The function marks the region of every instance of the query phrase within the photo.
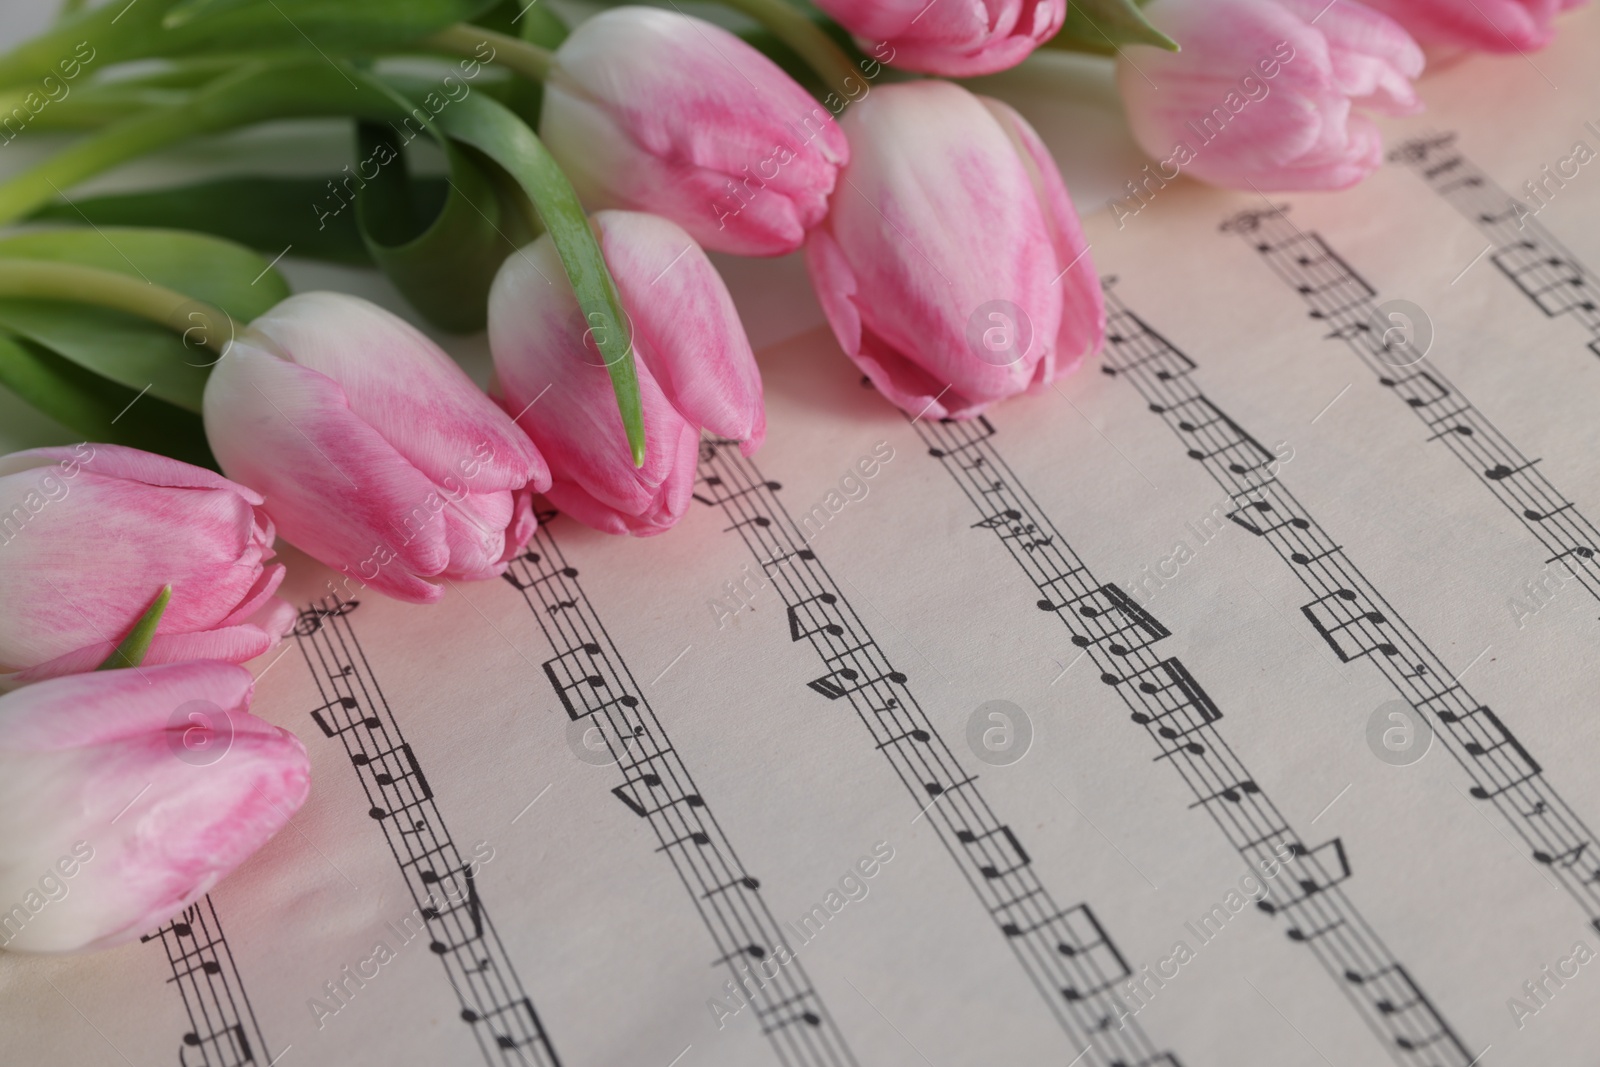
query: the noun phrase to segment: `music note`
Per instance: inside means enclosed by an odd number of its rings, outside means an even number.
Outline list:
[[[1219,799],[1235,804],[1242,803],[1245,797],[1258,795],[1261,791],[1259,786],[1252,780],[1247,779],[1205,797],[1188,806],[1192,809]]]
[[[843,634],[843,629],[839,624],[829,621],[818,623],[808,628],[802,624],[799,613],[801,608],[809,604],[818,603],[828,607],[834,606],[837,602],[837,597],[830,593],[824,593],[817,596],[808,598],[788,607],[787,612],[791,640],[797,642],[818,633],[826,633],[832,636],[839,636]]]
[[[860,672],[850,668],[844,668],[807,683],[808,687],[831,700],[835,700],[886,680],[895,683],[905,683],[908,677],[900,672],[891,672],[881,678],[864,679]]]
[[[890,738],[880,743],[875,747],[882,749],[905,740],[911,740],[921,743],[928,743],[931,739],[931,734],[927,731],[919,728]]]
[[[966,432],[975,427],[981,431],[971,439],[948,449],[929,447],[928,454],[933,457],[943,459],[979,445],[996,433],[995,429],[986,417],[980,415],[977,419],[961,423],[948,419],[941,419],[939,424],[954,428],[945,432],[952,435],[957,432]]]
[[[1559,507],[1549,511],[1542,511],[1530,508],[1523,511],[1523,516],[1531,521],[1542,522],[1574,507],[1573,503],[1569,502]]]
[[[1014,509],[1007,509],[995,515],[987,517],[974,524],[970,528],[993,529],[1002,526],[1007,522],[1016,520],[1021,517],[1021,513]]]
[[[1300,530],[1309,529],[1311,524],[1307,519],[1296,516],[1281,520],[1266,526],[1258,526],[1246,516],[1246,507],[1262,515],[1271,515],[1275,513],[1274,505],[1265,501],[1250,501],[1247,505],[1229,513],[1227,517],[1236,524],[1257,536],[1264,536],[1287,526]]]
[[[957,839],[964,844],[972,845],[987,841],[997,835],[1001,835],[1015,856],[1004,867],[992,862],[981,864],[978,870],[986,879],[995,880],[1030,864],[1032,860],[1008,825],[1001,825],[980,835],[965,829],[957,831]]]
[[[757,890],[760,886],[760,881],[752,876],[743,876],[725,884],[715,887],[704,894],[702,898],[708,898],[714,895],[722,893],[732,889],[741,888],[751,890]]]
[[[663,787],[662,779],[654,773],[646,773],[638,778],[612,789],[612,793],[639,817],[648,817],[680,804],[684,804],[692,808],[700,808],[706,806],[703,798],[697,794],[691,793],[669,799],[655,807],[647,808],[633,796],[633,785],[642,784],[651,790]]]
[[[1082,618],[1094,621],[1101,632],[1096,638],[1076,633],[1070,640],[1081,649],[1103,641],[1111,653],[1118,656],[1126,656],[1169,636],[1170,632],[1156,619],[1136,603],[1117,584],[1109,583],[1065,604]]]
[[[714,960],[712,964],[713,967],[725,964],[741,956],[747,956],[752,959],[763,959],[767,954],[768,949],[758,944],[750,943],[733,952],[728,953]]]
[[[510,584],[519,590],[525,591],[557,577],[574,578],[578,576],[578,569],[569,566],[525,582],[521,580],[509,569],[500,575]]]
[[[1546,866],[1560,866],[1564,868],[1569,868],[1575,865],[1586,850],[1588,843],[1584,842],[1555,856],[1539,849],[1532,852],[1532,860]]]
[[[1292,940],[1304,943],[1314,941],[1337,929],[1344,927],[1345,921],[1341,919],[1308,932],[1298,927],[1293,927],[1286,931],[1286,936]]]
[[[423,915],[433,921],[466,908],[472,926],[473,934],[454,944],[436,939],[430,942],[429,949],[437,955],[443,955],[482,939],[484,930],[481,906],[471,865],[467,864],[459,869],[466,885],[465,899],[442,911],[436,908],[423,908]],[[425,883],[436,884],[442,880],[435,872],[424,871],[421,878]]]
[[[375,715],[352,720],[344,726],[335,728],[320,714],[323,710],[336,705],[346,709],[353,709],[359,706],[354,698],[340,698],[339,700],[312,711],[311,716],[326,737],[333,738],[359,727],[370,731],[381,727],[381,721]]]
[[[1363,605],[1354,590],[1339,589],[1332,593],[1322,597],[1301,608],[1302,613],[1333,650],[1342,663],[1369,655],[1375,651],[1391,658],[1399,654],[1397,646],[1380,635],[1375,639],[1369,639],[1366,634],[1347,634],[1351,629],[1359,624],[1374,627],[1388,626],[1387,618],[1369,605]],[[1349,646],[1340,638],[1351,635],[1355,641]],[[1353,609],[1341,608],[1343,604],[1353,605]]]
[[[1513,468],[1503,464],[1497,464],[1484,471],[1485,477],[1497,481],[1504,480],[1532,467],[1540,461],[1536,459]]]
[[[775,491],[783,489],[781,484],[775,481],[764,481],[718,498],[707,498],[697,493],[692,496],[699,503],[714,506],[726,504],[734,500],[763,489]],[[723,484],[721,479],[714,476],[710,476],[702,480],[707,486],[719,486]]]

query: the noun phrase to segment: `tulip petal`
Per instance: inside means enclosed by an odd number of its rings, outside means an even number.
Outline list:
[[[1063,268],[1052,284],[1061,287],[1063,300],[1059,331],[1040,366],[1039,382],[1049,382],[1076,369],[1085,356],[1096,354],[1103,348],[1106,319],[1102,289],[1077,212],[1051,155],[1033,128],[1010,106],[998,100],[980,97],[1016,144],[1039,196],[1058,264]]]
[[[439,492],[431,480],[405,460],[372,426],[351,411],[345,392],[336,381],[316,371],[282,359],[246,341],[238,341],[211,374],[205,394],[204,417],[213,450],[225,470],[261,489],[282,533],[310,555],[395,597],[423,602],[437,601],[443,590],[419,578],[442,573],[449,563]]]
[[[0,602],[19,607],[0,614],[0,670],[14,672],[85,647],[114,646],[146,609],[163,585],[174,590],[157,632],[164,635],[199,632],[221,624],[252,591],[260,576],[261,549],[255,538],[255,514],[250,502],[231,488],[167,488],[81,471],[69,480],[55,478],[53,467],[36,467],[0,477],[0,511],[25,518],[4,547],[17,566],[0,568]]]
[[[658,216],[629,212],[602,212],[594,216],[602,247],[632,321],[637,351],[678,411],[690,422],[730,439],[748,443],[747,456],[759,444],[765,428],[761,381],[755,358],[731,295],[705,253],[682,228]]]
[[[1065,0],[903,0],[820,0],[819,6],[854,35],[865,52],[893,63],[897,68],[950,77],[973,77],[1014,67],[1062,27],[1067,7]]]
[[[85,444],[69,447],[46,447],[17,452],[0,458],[0,476],[54,464],[62,469],[63,477],[72,477],[79,469],[91,471],[101,476],[152,485],[179,488],[225,489],[234,492],[255,506],[264,502],[258,493],[213,471],[156,454],[124,446],[102,443]]]
[[[1137,67],[1131,58],[1118,62],[1118,82],[1136,140],[1146,152],[1203,181],[1254,190],[1343,188],[1369,174],[1379,163],[1367,121],[1352,112],[1352,105],[1393,114],[1409,113],[1421,108],[1411,82],[1423,69],[1423,55],[1414,41],[1392,20],[1357,3],[1327,5],[1326,0],[1156,0],[1144,10],[1158,28],[1184,41],[1180,54],[1141,48]]]
[[[271,339],[294,363],[318,372],[339,383],[351,411],[435,484],[456,491],[491,492],[547,482],[549,473],[537,451],[446,353],[410,324],[374,304],[338,293],[314,292],[292,296],[252,323],[252,329]]]
[[[1467,5],[1454,0],[1363,0],[1364,5],[1392,17],[1423,45],[1470,49],[1494,53],[1513,53],[1534,51],[1548,45],[1555,36],[1554,18],[1560,11],[1580,5],[1584,0],[1472,0]]]
[[[255,682],[247,669],[233,664],[215,662],[188,662],[147,669],[98,672],[67,677],[7,694],[0,702],[0,753],[40,753],[86,745],[103,745],[166,729],[173,709],[190,700],[205,700],[227,710],[241,707],[249,701]]]
[[[489,334],[496,365],[497,386],[507,412],[521,412],[518,422],[552,466],[556,478],[547,494],[555,501],[562,482],[579,485],[601,505],[634,517],[650,511],[663,484],[675,470],[675,449],[662,443],[678,441],[685,423],[656,380],[648,359],[636,364],[648,450],[644,467],[636,469],[626,446],[610,380],[600,356],[585,341],[585,324],[570,287],[546,285],[544,276],[559,277],[559,260],[547,234],[506,261],[490,292]]]
[[[911,412],[965,417],[1058,373],[1055,348],[1062,335],[1063,281],[1080,287],[1086,267],[1061,258],[1084,247],[1052,162],[1041,146],[1025,143],[1014,111],[1003,119],[972,94],[948,83],[931,80],[883,86],[850,109],[843,122],[854,151],[828,220],[808,241],[807,264],[821,304],[842,346],[887,395]],[[1071,362],[1097,342],[1095,294],[1074,305]]]
[[[708,248],[745,255],[779,255],[799,248],[806,229],[822,219],[839,164],[847,157],[848,145],[830,114],[768,58],[725,29],[673,11],[622,6],[581,22],[562,45],[546,87],[539,133],[591,208],[619,207],[667,215]]]

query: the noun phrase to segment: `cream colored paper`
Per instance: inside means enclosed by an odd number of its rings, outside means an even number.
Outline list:
[[[165,941],[75,959],[0,958],[7,1063],[225,1063],[1020,1064],[1262,1064],[1568,1065],[1588,1062],[1596,1046],[1595,848],[1535,858],[1524,838],[1559,815],[1577,841],[1600,819],[1591,661],[1600,586],[1584,556],[1554,566],[1537,533],[1600,511],[1594,414],[1600,373],[1582,308],[1548,316],[1495,262],[1513,255],[1402,160],[1349,193],[1264,198],[1169,184],[1135,215],[1098,212],[1087,233],[1116,301],[1195,365],[1170,379],[1099,371],[1150,354],[1169,371],[1177,358],[1118,314],[1107,357],[1037,396],[1000,405],[982,429],[911,423],[869,390],[820,330],[764,351],[770,437],[751,468],[725,447],[701,470],[720,479],[671,536],[623,542],[556,519],[515,570],[529,595],[502,581],[452,587],[432,609],[344,591],[360,605],[342,616],[303,615],[301,635],[258,665],[257,712],[306,739],[316,786],[302,813]],[[1523,59],[1465,62],[1428,82],[1429,115],[1390,127],[1389,146],[1443,130],[1488,179],[1515,195],[1583,143],[1599,149],[1593,14],[1578,14],[1554,48]],[[1288,233],[1315,234],[1386,303],[1404,299],[1432,324],[1428,362],[1390,372],[1395,381],[1432,366],[1479,415],[1405,403],[1309,303],[1227,219],[1286,203]],[[1373,610],[1327,640],[1312,626],[1300,565],[1226,515],[1237,508],[1259,528],[1304,513],[1365,584],[1316,615],[1326,628]],[[1572,506],[1549,520],[1521,517],[1494,496],[1524,483],[1472,469],[1443,437],[1478,416]],[[1600,162],[1553,186],[1535,223],[1580,261],[1600,264]],[[1301,513],[1233,499],[1188,450],[1249,454],[1235,429],[1262,443]],[[740,1008],[723,950],[751,945],[768,921],[797,959]],[[1268,799],[1289,829],[1261,847],[1305,846],[1269,880],[1237,836]],[[1411,670],[1417,693],[1470,693],[1453,725],[1431,705],[1427,748],[1398,698]],[[1469,795],[1532,758],[1541,772],[1505,796],[1551,798],[1543,813]],[[645,724],[616,765],[583,746],[583,727],[609,721]],[[1036,888],[1057,947],[1005,927],[1032,904],[994,902]],[[331,574],[295,556],[289,596],[325,607]],[[1128,589],[1166,637],[1113,600],[1068,602],[1087,580]],[[1212,403],[1163,419],[1138,384],[1202,393]],[[1208,767],[1246,768],[1229,798],[1197,799]],[[450,893],[432,925],[416,916],[424,868]],[[1140,696],[1132,668],[1175,658],[1187,673],[1141,674],[1178,687]],[[807,550],[765,575],[746,538]],[[460,1013],[513,1004],[526,994],[544,1037],[502,1048],[536,1033],[523,1008],[473,1022]],[[1341,951],[1403,966],[1410,987],[1381,965],[1345,976]],[[900,702],[880,712],[851,706],[856,683]],[[1130,719],[1147,696],[1175,714],[1146,726]],[[1132,621],[1132,627],[1081,648],[1072,634]],[[757,973],[777,945],[764,934],[742,965]],[[401,829],[453,845],[423,857]],[[944,792],[899,775],[921,759]],[[1380,650],[1384,627],[1404,627],[1405,649]],[[1071,554],[1088,576],[1039,569]],[[1040,610],[1051,574],[1064,611]],[[1422,993],[1434,1012],[1393,997],[1402,987]],[[659,828],[708,837],[666,844]],[[1349,924],[1318,937],[1318,914]]]

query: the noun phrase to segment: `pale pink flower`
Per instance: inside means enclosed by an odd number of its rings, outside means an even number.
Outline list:
[[[556,62],[545,85],[539,134],[591,209],[620,208],[651,212],[672,219],[707,249],[749,256],[783,255],[801,247],[807,230],[821,219],[848,147],[830,113],[767,57],[723,28],[671,10],[622,6],[581,22],[556,53]]]
[[[343,294],[320,292],[292,296],[262,316],[226,350],[207,382],[203,410],[208,440],[224,471],[265,495],[267,509],[285,538],[319,561],[390,596],[423,604],[439,600],[444,588],[431,579],[482,579],[500,575],[536,529],[530,496],[549,485],[546,465],[528,439],[441,349],[408,323],[371,303]]]
[[[1553,40],[1556,30],[1554,19],[1560,12],[1582,5],[1586,0],[1361,0],[1368,6],[1387,14],[1398,22],[1423,46],[1503,53],[1532,51],[1542,48]]]
[[[293,621],[293,607],[273,595],[285,573],[282,564],[272,563],[274,531],[258,493],[211,471],[116,444],[84,444],[73,447],[41,448],[0,457],[0,639],[0,682],[20,683],[93,669],[107,658],[166,585],[173,591],[145,661],[154,664],[201,658],[241,662],[271,649]]]
[[[1394,20],[1349,0],[1156,0],[1143,9],[1154,25],[1183,45],[1177,54],[1146,47],[1128,48],[1118,63],[1118,82],[1136,140],[1160,165],[1161,178],[1172,179],[1180,172],[1213,184],[1263,191],[1346,188],[1381,165],[1382,147],[1378,127],[1361,110],[1399,115],[1422,110],[1411,81],[1423,71],[1424,56],[1416,43]]]
[[[683,516],[692,494],[701,429],[741,442],[746,455],[754,451],[765,435],[760,377],[750,345],[727,288],[703,251],[683,229],[661,216],[607,210],[592,217],[601,248],[617,284],[635,352],[647,445],[645,466],[634,468],[609,377],[547,234],[504,262],[489,298],[489,334],[501,400],[549,461],[553,479],[546,496],[559,510],[605,532],[646,535],[664,532]]]
[[[817,295],[841,348],[888,398],[910,413],[969,418],[994,401],[1046,384],[1073,369],[1104,341],[1102,294],[1076,213],[1051,156],[1030,126],[1012,108],[945,82],[928,80],[879,87],[846,113],[843,122],[853,153],[827,220],[808,241],[806,261]]]
[[[253,679],[243,667],[213,662],[189,662],[92,673],[45,681],[0,697],[0,946],[23,952],[69,952],[111,947],[147,933],[207,892],[279,831],[304,802],[309,788],[309,763],[303,746],[295,736],[248,713]]]
[[[865,51],[882,61],[904,69],[953,77],[972,77],[1014,67],[1062,28],[1068,0],[818,0],[818,6],[855,36]]]

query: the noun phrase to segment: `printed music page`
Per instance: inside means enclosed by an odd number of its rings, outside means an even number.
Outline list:
[[[1591,7],[1528,61],[1462,62],[1422,83],[1430,112],[1386,127],[1387,166],[1349,193],[1259,197],[1152,179],[1085,221],[1110,317],[1105,352],[1053,387],[959,424],[903,416],[867,386],[822,329],[762,353],[770,433],[757,455],[703,441],[694,510],[668,537],[614,540],[551,513],[504,581],[451,586],[437,607],[400,605],[292,554],[296,632],[257,664],[256,712],[304,738],[315,775],[311,798],[285,831],[198,905],[133,945],[83,958],[0,957],[7,1062],[169,1064],[887,1065],[1564,1065],[1588,1062],[1600,1000],[1600,740],[1591,679],[1600,603],[1600,310],[1600,72],[1591,57],[1600,14]]]

